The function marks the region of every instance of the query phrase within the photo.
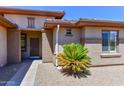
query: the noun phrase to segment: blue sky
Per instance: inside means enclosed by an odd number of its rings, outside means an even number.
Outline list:
[[[14,8],[21,8],[41,10],[64,10],[66,14],[65,15],[63,19],[71,19],[86,18],[90,18],[105,19],[120,20],[124,20],[124,7],[118,6],[113,7],[111,6],[14,6]]]

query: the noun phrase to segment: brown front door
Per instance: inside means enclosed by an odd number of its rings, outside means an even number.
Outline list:
[[[39,38],[30,38],[30,56],[39,56]]]

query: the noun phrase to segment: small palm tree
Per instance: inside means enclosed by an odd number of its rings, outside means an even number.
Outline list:
[[[90,57],[88,55],[88,49],[81,45],[80,44],[76,44],[72,43],[73,44],[66,44],[63,46],[64,50],[61,54],[60,52],[57,57],[58,61],[58,65],[62,67],[62,69],[69,70],[73,72],[74,73],[82,72],[88,70],[88,69],[91,64]]]

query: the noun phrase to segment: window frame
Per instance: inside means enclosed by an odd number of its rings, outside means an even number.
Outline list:
[[[119,46],[118,48],[119,44],[119,30],[102,30],[102,34],[101,32],[102,36],[102,52],[105,53],[118,53],[119,51]],[[108,51],[104,51],[103,48],[103,32],[109,32],[108,46]],[[111,49],[111,39],[110,41],[111,36],[111,32],[116,32],[117,33],[115,41],[115,50],[113,52]]]
[[[35,28],[35,18],[33,17],[27,17],[28,23],[28,28]]]
[[[73,34],[72,33],[72,29],[71,28],[67,28],[66,31],[66,36],[72,36]],[[68,31],[70,31],[70,35],[69,32]]]
[[[21,50],[22,52],[26,52],[27,50],[27,34],[25,33],[21,33]],[[22,35],[24,35],[24,45],[26,46],[22,47]]]

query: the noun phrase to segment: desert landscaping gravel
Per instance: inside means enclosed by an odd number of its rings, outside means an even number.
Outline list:
[[[112,86],[117,85],[124,85],[124,65],[113,66],[99,67],[94,67],[90,68],[91,74],[91,75],[87,77],[75,78],[73,76],[69,76],[65,75],[58,70],[52,63],[46,63],[42,64],[39,64],[38,67],[35,79],[35,81],[34,85],[37,86],[102,86],[102,85],[104,86],[109,85],[107,86],[114,85]]]

